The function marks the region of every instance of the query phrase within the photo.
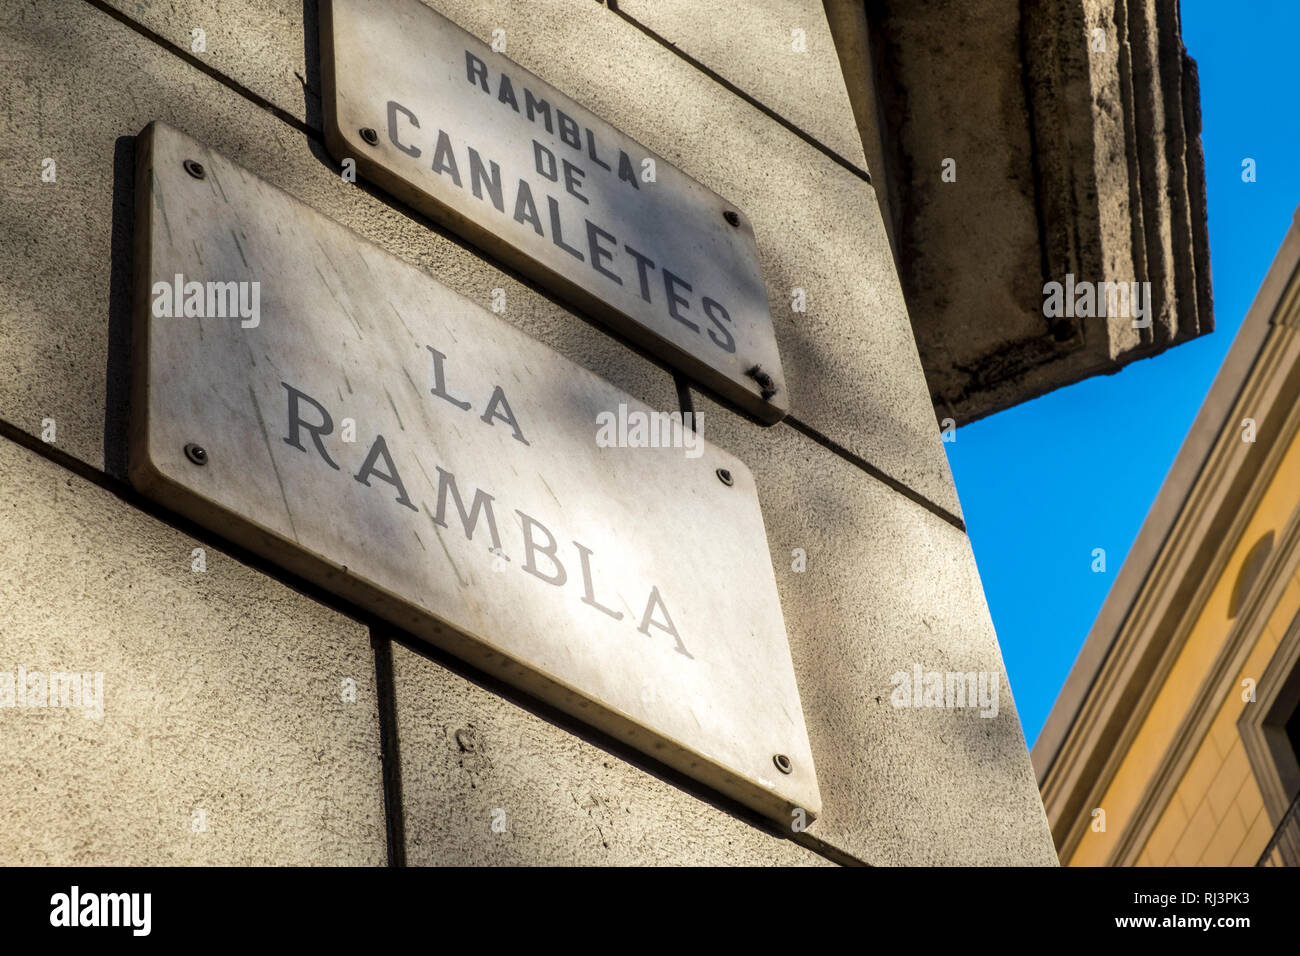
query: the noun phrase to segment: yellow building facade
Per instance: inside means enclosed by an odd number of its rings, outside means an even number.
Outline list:
[[[1300,214],[1274,262],[1034,748],[1033,759],[1060,860],[1067,865],[1213,866],[1296,865],[1300,823],[1294,801],[1300,786],[1298,703],[1300,699],[1300,367]]]

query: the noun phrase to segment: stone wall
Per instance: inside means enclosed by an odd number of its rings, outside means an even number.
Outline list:
[[[510,56],[745,210],[755,229],[794,410],[786,422],[765,430],[371,185],[346,183],[322,146],[315,0],[7,0],[0,12],[0,56],[7,92],[0,107],[0,516],[0,669],[103,671],[103,718],[58,709],[1,711],[0,800],[6,815],[0,858],[12,863],[356,863],[875,864],[1052,863],[1056,860],[940,439],[897,275],[825,14],[812,0],[733,4],[625,0],[614,9],[590,0],[429,0],[431,5],[483,40],[505,27]],[[510,322],[656,408],[702,411],[704,436],[741,457],[758,477],[771,552],[822,791],[824,815],[805,832],[783,832],[697,784],[402,634],[380,627],[363,612],[139,498],[124,480],[134,138],[152,119],[166,121],[477,302],[505,288]],[[892,675],[915,664],[937,671],[993,671],[1003,675],[999,713],[891,707]],[[806,290],[807,312],[791,311],[793,289]],[[511,822],[503,834],[490,826],[496,808]],[[56,161],[56,181],[42,181],[43,159]],[[807,570],[792,570],[792,551],[805,549]],[[804,30],[806,52],[793,51],[792,30]],[[203,29],[206,49],[192,49],[192,30]]]

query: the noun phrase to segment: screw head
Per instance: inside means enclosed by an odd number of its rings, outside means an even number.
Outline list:
[[[740,217],[734,210],[726,210],[723,214],[725,220],[733,227],[739,227],[740,223]]]
[[[368,145],[375,146],[379,143],[379,137],[375,129],[368,127],[365,127],[358,130],[361,137]]]
[[[772,761],[780,772],[787,775],[791,774],[793,770],[792,763],[787,755],[781,754],[775,754]]]
[[[202,164],[191,159],[185,159],[183,162],[183,167],[188,174],[197,179],[201,180],[205,178],[206,172]]]
[[[718,468],[716,471],[716,475],[723,484],[730,487],[734,484],[734,480],[730,471],[725,468]]]
[[[184,446],[184,451],[187,458],[193,463],[200,466],[206,465],[208,458],[208,454],[203,447],[194,443],[189,443]]]

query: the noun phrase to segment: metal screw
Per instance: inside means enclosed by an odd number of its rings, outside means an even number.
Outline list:
[[[360,137],[368,144],[375,147],[379,141],[379,137],[375,129],[367,127],[359,129]]]
[[[189,443],[184,446],[184,451],[187,458],[193,463],[200,466],[206,465],[208,458],[208,454],[204,448],[194,443]]]
[[[787,775],[792,773],[793,768],[789,757],[783,754],[776,754],[773,758],[774,764],[780,772]]]
[[[184,159],[183,166],[186,172],[194,178],[201,180],[205,178],[206,174],[205,170],[202,164],[191,159]]]
[[[740,224],[740,217],[735,211],[727,210],[723,214],[725,220],[732,226],[737,228]]]
[[[735,483],[733,477],[729,470],[725,468],[720,468],[716,470],[716,475],[723,484],[727,486],[731,486]]]

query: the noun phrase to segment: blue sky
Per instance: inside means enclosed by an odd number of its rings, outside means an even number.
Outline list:
[[[1300,3],[1295,0],[1244,0],[1234,5],[1215,0],[1181,0],[1184,44],[1199,65],[1216,332],[1111,375],[1093,378],[959,429],[956,442],[945,444],[1027,740],[1032,745],[1105,598],[1300,203],[1300,127],[1295,100],[1300,91],[1295,48],[1300,36]],[[1257,182],[1242,182],[1242,159],[1257,161]],[[1106,572],[1091,571],[1093,549],[1106,550]]]

